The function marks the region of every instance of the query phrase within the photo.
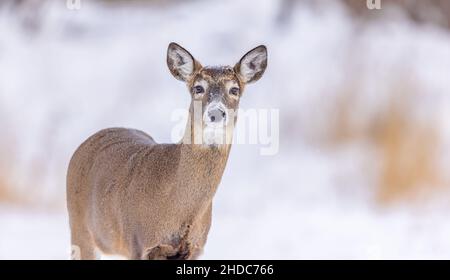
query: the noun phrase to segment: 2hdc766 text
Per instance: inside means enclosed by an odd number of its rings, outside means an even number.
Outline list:
[[[220,265],[221,269],[220,274],[229,275],[240,275],[244,274],[251,275],[270,275],[274,273],[273,269],[273,265]]]

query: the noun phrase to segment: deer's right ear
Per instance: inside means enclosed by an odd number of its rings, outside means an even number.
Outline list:
[[[239,75],[243,82],[248,84],[256,81],[260,79],[264,73],[266,69],[267,65],[267,49],[263,44],[253,49],[243,56],[239,62],[235,66],[235,72]]]
[[[200,65],[188,51],[179,45],[175,43],[170,43],[168,47],[167,56],[167,64],[172,75],[179,80],[187,82],[189,80]]]

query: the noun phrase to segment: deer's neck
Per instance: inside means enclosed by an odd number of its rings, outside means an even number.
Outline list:
[[[231,144],[210,145],[200,144],[194,144],[195,129],[188,123],[182,142],[178,144],[180,155],[179,159],[178,176],[180,182],[182,182],[178,187],[181,195],[185,196],[185,200],[205,206],[210,204],[220,182],[225,169],[231,147]]]
[[[180,158],[178,174],[186,183],[186,187],[196,188],[189,190],[204,196],[204,198],[212,198],[219,184],[226,166],[230,149],[230,145],[224,146],[226,145],[211,146],[191,144],[180,144]]]

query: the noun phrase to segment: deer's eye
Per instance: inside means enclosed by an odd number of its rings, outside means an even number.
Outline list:
[[[203,91],[205,91],[203,87],[199,85],[195,86],[193,89],[193,93],[196,94],[201,94],[205,92]]]
[[[231,95],[238,96],[239,94],[239,88],[235,87],[232,87],[229,92],[230,92]]]

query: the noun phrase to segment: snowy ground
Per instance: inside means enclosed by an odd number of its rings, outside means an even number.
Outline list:
[[[25,210],[14,207],[3,206],[0,210],[0,223],[1,227],[0,234],[0,259],[68,259],[70,255],[70,243],[68,222],[65,213],[57,213],[45,211],[33,210]]]
[[[283,27],[277,21],[279,1],[231,1],[197,1],[165,7],[106,7],[85,1],[80,11],[69,11],[58,1],[42,8],[36,31],[26,31],[15,14],[0,8],[0,125],[4,128],[0,148],[0,167],[7,166],[10,183],[22,194],[37,203],[32,209],[16,206],[0,205],[0,259],[67,259],[69,254],[69,231],[64,204],[65,172],[70,155],[87,136],[104,127],[125,126],[146,130],[160,142],[170,142],[172,109],[186,108],[189,98],[185,87],[170,76],[165,63],[165,50],[171,40],[186,46],[203,64],[233,64],[248,50],[264,42],[269,48],[269,68],[261,81],[248,87],[241,104],[243,108],[280,108],[280,152],[273,156],[261,156],[259,145],[237,145],[233,147],[228,165],[214,203],[213,224],[203,259],[274,259],[450,258],[450,232],[448,195],[444,195],[436,202],[416,207],[402,206],[380,207],[373,201],[376,171],[368,168],[372,150],[366,143],[357,143],[335,150],[322,148],[304,140],[312,134],[319,135],[331,125],[327,113],[337,94],[347,83],[360,85],[362,99],[354,106],[362,121],[383,106],[391,82],[400,76],[428,94],[413,102],[422,106],[414,113],[418,119],[436,112],[438,125],[446,136],[450,135],[449,110],[450,37],[446,31],[427,26],[420,28],[401,20],[387,24],[370,24],[365,28],[358,27],[338,6],[330,5],[326,10],[319,12],[300,6],[295,8],[293,20]],[[449,154],[449,149],[443,149],[442,154]],[[47,206],[56,204],[56,210]]]
[[[271,164],[262,164],[252,160],[250,156],[241,161],[235,156],[230,159],[230,164],[215,200],[213,223],[203,258],[208,259],[406,259],[426,258],[431,259],[450,259],[450,224],[446,221],[450,218],[446,207],[442,206],[416,210],[401,208],[386,210],[369,204],[363,197],[345,192],[333,194],[333,182],[339,179],[339,174],[335,174],[335,165],[344,161],[325,157],[319,152],[303,153],[299,161],[297,154],[273,160]],[[31,211],[13,207],[1,207],[0,212],[0,259],[67,259],[69,255],[69,234],[67,218],[65,212],[35,210]],[[249,181],[244,175],[240,178],[233,178],[233,173],[237,173],[240,168],[257,164],[261,167],[258,171],[261,175],[257,181]],[[246,153],[245,149],[237,148],[232,153]],[[107,259],[117,258],[113,256],[103,256]],[[294,179],[296,184],[288,183]]]

